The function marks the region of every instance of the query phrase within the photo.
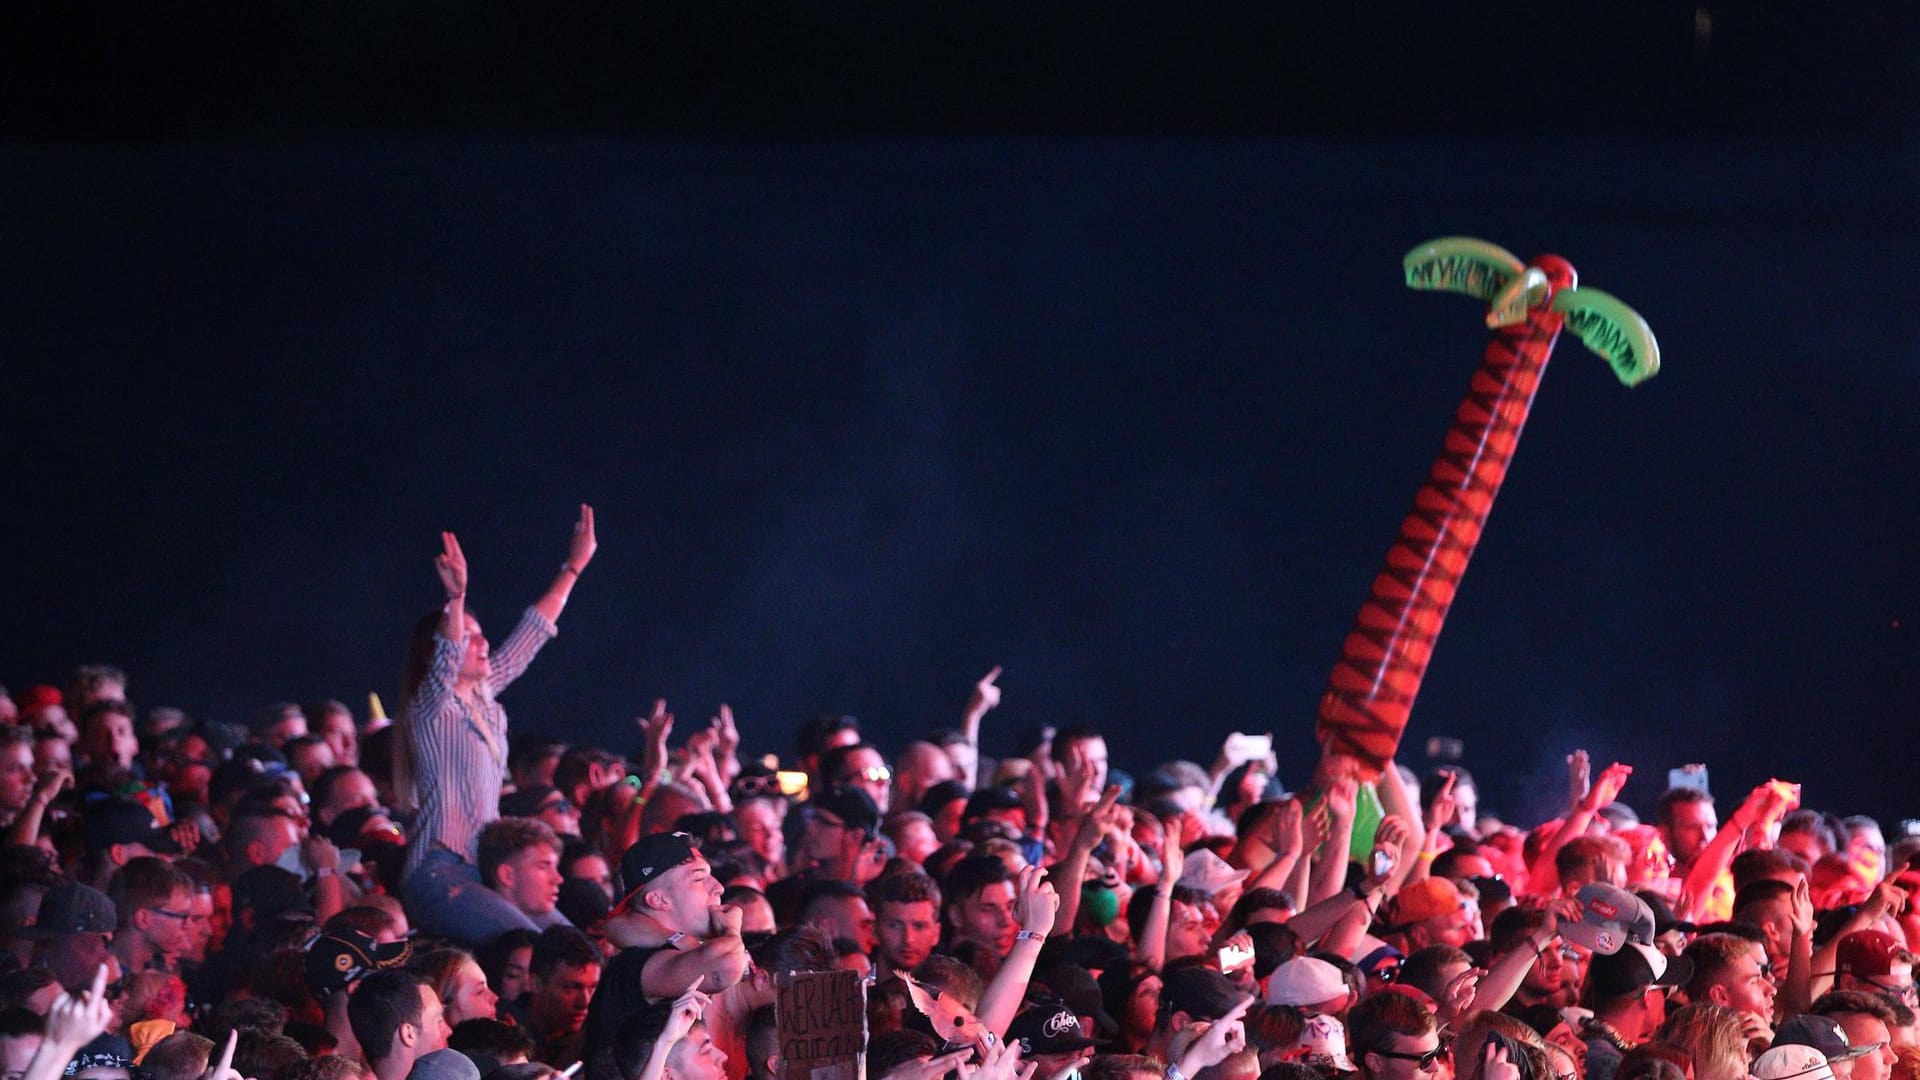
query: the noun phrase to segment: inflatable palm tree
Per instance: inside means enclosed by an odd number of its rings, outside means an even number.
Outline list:
[[[1621,382],[1632,387],[1657,373],[1658,347],[1646,322],[1612,295],[1576,287],[1575,269],[1561,257],[1543,254],[1528,265],[1494,244],[1468,238],[1444,238],[1417,247],[1403,259],[1408,287],[1464,293],[1488,303],[1486,323],[1494,332],[1438,456],[1346,638],[1319,707],[1317,731],[1324,750],[1356,759],[1363,779],[1376,775],[1394,755],[1445,619],[1511,461],[1541,377],[1562,326],[1609,362]]]

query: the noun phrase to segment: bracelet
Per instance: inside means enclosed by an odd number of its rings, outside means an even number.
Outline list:
[[[1046,936],[1036,931],[1025,929],[1020,929],[1016,935],[1016,942],[1025,941],[1036,941],[1044,943]]]
[[[337,872],[335,868],[326,867],[317,869],[314,874],[316,880],[335,876]]]
[[[1438,852],[1426,850],[1422,850],[1418,856],[1418,861],[1423,862],[1433,862],[1437,857]]]
[[[572,566],[570,563],[563,562],[560,571],[571,574],[577,578],[580,576],[580,571]]]
[[[1186,1080],[1183,1074],[1175,1063],[1170,1062],[1165,1066],[1164,1073],[1165,1080]]]

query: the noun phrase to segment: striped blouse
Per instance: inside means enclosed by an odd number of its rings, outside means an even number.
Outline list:
[[[412,752],[415,789],[419,804],[405,870],[410,874],[435,847],[445,848],[475,863],[478,833],[497,817],[507,758],[507,717],[495,696],[519,677],[544,644],[558,634],[553,622],[530,607],[504,642],[491,655],[491,675],[481,686],[478,702],[463,698],[453,690],[467,640],[450,640],[436,633],[434,658],[412,701],[407,704],[409,746]]]

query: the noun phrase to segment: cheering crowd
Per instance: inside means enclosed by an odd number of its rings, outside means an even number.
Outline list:
[[[864,1073],[880,1080],[1313,1080],[1347,1072],[1378,1080],[1833,1080],[1920,1080],[1913,946],[1920,943],[1920,839],[1888,844],[1877,823],[1801,807],[1797,786],[1776,779],[1724,805],[1689,771],[1641,817],[1617,799],[1632,770],[1569,754],[1565,812],[1529,829],[1479,813],[1472,774],[1450,765],[1422,775],[1330,754],[1283,785],[1269,740],[1232,733],[1210,765],[1170,760],[1130,776],[1110,767],[1108,741],[1089,725],[1034,730],[1014,758],[982,759],[978,732],[1001,698],[997,667],[979,681],[953,727],[925,732],[888,760],[851,716],[818,716],[791,736],[755,729],[751,747],[727,706],[689,735],[661,701],[620,747],[571,746],[511,727],[499,697],[544,648],[598,545],[591,508],[582,507],[563,565],[495,647],[467,605],[467,559],[450,533],[435,564],[445,602],[413,628],[399,717],[357,716],[340,701],[264,707],[246,728],[128,704],[128,676],[102,664],[0,698],[0,1061],[5,1080],[552,1080],[768,1080],[784,1073],[775,984],[785,972],[857,971],[866,990]]]

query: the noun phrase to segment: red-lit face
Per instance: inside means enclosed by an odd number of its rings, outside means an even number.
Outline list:
[[[929,956],[938,943],[940,930],[937,913],[931,901],[921,901],[912,903],[882,903],[875,923],[878,953],[893,970],[912,970]]]
[[[958,937],[989,949],[996,955],[1004,956],[1012,949],[1018,930],[1018,924],[1014,916],[1015,890],[1012,882],[997,882],[986,886],[973,896],[955,901],[949,907],[948,918]]]
[[[1713,805],[1704,801],[1677,802],[1671,806],[1671,824],[1666,830],[1666,841],[1674,857],[1683,865],[1691,865],[1717,833],[1717,815]]]
[[[578,1032],[584,1027],[592,997],[600,981],[602,968],[598,963],[577,967],[561,962],[549,978],[543,981],[533,997],[530,1010],[537,1026],[546,1038]]]

